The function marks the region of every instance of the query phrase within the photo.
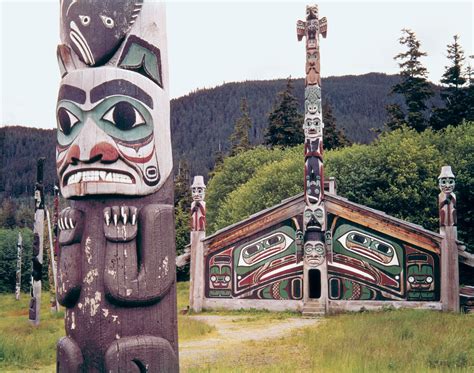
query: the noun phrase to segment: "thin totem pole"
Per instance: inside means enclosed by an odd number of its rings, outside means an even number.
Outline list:
[[[306,68],[305,91],[305,114],[303,127],[305,136],[304,150],[305,154],[304,185],[304,193],[306,205],[304,212],[303,226],[304,234],[304,256],[305,278],[308,278],[307,271],[319,267],[322,272],[326,271],[325,266],[325,247],[326,213],[324,205],[324,177],[323,154],[323,130],[324,126],[322,118],[321,91],[319,36],[326,37],[327,27],[326,18],[318,19],[318,5],[311,5],[306,7],[306,21],[297,21],[297,36],[299,42],[306,36]],[[305,287],[306,297],[317,298],[322,297],[309,294],[308,283]]]
[[[17,254],[17,262],[16,279],[15,296],[16,300],[20,300],[21,288],[21,279],[22,257],[23,248],[22,243],[22,237],[21,232],[18,233]]]
[[[440,189],[440,193],[438,197],[440,233],[443,237],[441,244],[441,299],[443,306],[443,310],[459,312],[460,303],[459,302],[459,264],[457,244],[457,225],[456,202],[456,196],[454,192],[455,184],[455,176],[452,171],[451,166],[443,166],[440,174],[438,178],[438,184]]]
[[[44,207],[44,196],[43,175],[44,157],[37,160],[37,180],[35,184],[34,198],[35,202],[35,213],[34,226],[32,267],[31,290],[31,298],[29,306],[29,319],[32,324],[36,326],[39,325],[40,319],[41,293],[41,281],[42,275],[43,253],[44,225],[45,214]]]
[[[54,244],[51,223],[49,211],[46,207],[46,214],[48,229],[48,233],[49,243],[46,249],[47,255],[49,260],[48,271],[48,278],[50,286],[50,312],[55,313],[59,311],[59,305],[57,301],[56,292],[57,281],[56,280],[56,263],[54,253]]]
[[[58,48],[58,60],[62,77],[57,104],[57,169],[62,196],[71,199],[71,207],[62,211],[59,217],[58,300],[66,309],[65,325],[67,334],[57,344],[57,371],[62,372],[175,372],[179,371],[178,358],[174,223],[172,161],[170,132],[166,28],[164,4],[150,1],[134,0],[99,1],[93,0],[62,0],[61,5],[61,44]]]
[[[206,210],[205,195],[206,187],[203,176],[195,176],[191,188],[192,193],[191,214],[191,266],[190,271],[191,275],[190,284],[190,308],[196,312],[201,312],[204,295],[204,249],[201,240],[205,237],[206,221]]]

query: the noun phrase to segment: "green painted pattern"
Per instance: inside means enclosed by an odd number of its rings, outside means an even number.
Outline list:
[[[282,226],[272,231],[267,233],[263,236],[239,246],[233,252],[233,257],[236,275],[244,275],[252,271],[270,261],[284,257],[291,254],[296,254],[296,247],[295,240],[296,232],[294,228],[289,226]],[[281,252],[271,256],[264,260],[249,266],[239,266],[239,259],[240,259],[242,250],[249,247],[253,244],[256,245],[255,251],[250,254],[243,253],[244,256],[253,255],[257,255],[276,245],[268,242],[268,237],[278,233],[285,235],[291,240],[291,244],[286,249]],[[282,241],[278,241],[277,245]]]
[[[110,97],[106,99],[89,111],[84,111],[75,104],[70,101],[64,100],[59,102],[57,109],[63,107],[80,120],[72,129],[70,135],[65,135],[61,130],[57,131],[59,144],[65,146],[71,144],[81,131],[85,122],[89,119],[93,121],[99,128],[112,137],[119,140],[130,142],[137,141],[145,138],[153,133],[153,120],[151,115],[147,108],[138,101],[128,96],[119,95]],[[129,130],[125,131],[120,130],[112,123],[102,118],[117,104],[124,101],[130,103],[144,119],[145,123],[137,126]]]

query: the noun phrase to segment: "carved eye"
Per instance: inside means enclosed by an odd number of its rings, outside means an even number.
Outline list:
[[[63,107],[60,107],[57,113],[58,128],[66,135],[70,134],[72,129],[79,121],[79,119],[73,114],[69,111]]]
[[[91,23],[90,22],[91,18],[89,16],[79,15],[80,20],[82,24],[82,25],[87,26]]]
[[[107,28],[113,28],[114,26],[114,20],[111,18],[103,15],[99,16],[101,17],[102,21]]]
[[[433,278],[430,276],[429,275],[426,279],[427,284],[428,283],[432,283],[433,282]]]
[[[411,275],[408,279],[409,282],[411,283],[415,282],[415,278],[412,276]]]
[[[115,125],[119,130],[126,131],[138,126],[146,123],[142,115],[129,103],[124,101],[118,103],[106,112],[102,119],[107,121]]]

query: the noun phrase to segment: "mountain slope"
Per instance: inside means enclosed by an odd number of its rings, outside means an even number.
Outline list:
[[[191,174],[207,174],[214,164],[214,155],[221,145],[224,150],[228,149],[228,139],[233,129],[234,123],[240,115],[240,102],[243,97],[247,98],[250,114],[254,125],[252,129],[251,140],[253,144],[262,143],[265,129],[267,125],[267,116],[275,104],[278,93],[285,88],[286,79],[266,81],[251,81],[225,84],[216,88],[200,90],[171,101],[171,127],[175,165],[182,159],[187,159],[191,167]],[[322,78],[323,99],[330,102],[339,127],[343,127],[349,139],[355,142],[368,143],[376,136],[370,128],[382,128],[386,118],[385,107],[390,102],[400,102],[400,97],[389,97],[390,88],[399,80],[398,76],[374,73],[363,75]],[[46,157],[45,172],[45,180],[47,191],[51,191],[55,176],[55,130],[45,130],[16,126],[0,127],[0,192],[5,191],[8,196],[32,195],[36,169],[36,159],[41,156]],[[295,79],[294,84],[294,93],[300,103],[301,113],[304,106],[304,79]],[[439,98],[436,98],[434,103],[439,106]]]

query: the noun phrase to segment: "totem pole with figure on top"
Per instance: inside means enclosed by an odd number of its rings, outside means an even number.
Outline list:
[[[304,147],[305,164],[304,169],[304,196],[306,204],[303,217],[304,245],[304,255],[305,301],[312,300],[319,300],[321,307],[325,307],[325,299],[327,292],[327,286],[321,279],[327,273],[325,240],[326,222],[326,213],[324,203],[324,176],[323,153],[323,125],[321,95],[320,58],[319,39],[320,35],[326,38],[327,28],[326,18],[319,19],[318,9],[317,5],[306,6],[306,21],[297,21],[297,36],[299,41],[306,39],[305,113],[303,126],[305,138]],[[313,288],[310,278],[314,278],[313,273],[320,279],[318,289]]]
[[[454,192],[455,184],[455,176],[452,171],[451,166],[443,166],[440,174],[438,178],[438,184],[440,191],[438,198],[440,233],[442,235],[441,246],[441,301],[443,305],[443,310],[450,311],[459,312],[460,305],[459,294],[459,257],[457,243],[457,225],[456,202],[456,196]]]
[[[71,200],[71,206],[59,214],[58,300],[66,309],[65,321],[66,335],[57,344],[57,372],[175,372],[179,371],[178,358],[173,187],[166,29],[164,4],[150,1],[134,0],[98,1],[92,0],[61,0],[61,44],[58,48],[58,60],[62,79],[60,84],[57,105],[57,171],[62,195]]]
[[[190,242],[191,250],[190,283],[190,293],[189,304],[191,309],[195,312],[201,312],[204,296],[204,248],[201,240],[206,236],[206,208],[205,195],[206,187],[203,176],[198,175],[194,177],[191,189],[192,194],[191,213],[191,233]]]

